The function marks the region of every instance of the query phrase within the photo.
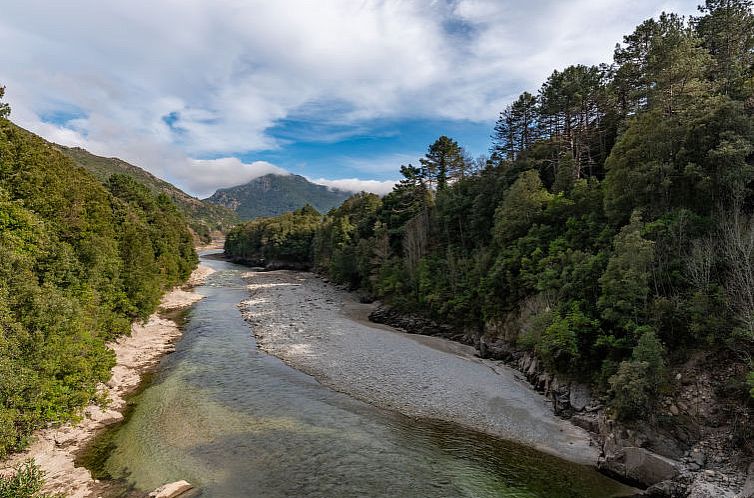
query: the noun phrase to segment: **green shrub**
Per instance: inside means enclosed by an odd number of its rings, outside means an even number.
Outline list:
[[[642,327],[638,329],[643,333],[637,345],[634,349],[631,360],[621,362],[617,373],[609,378],[610,390],[612,397],[611,406],[618,418],[626,420],[640,417],[650,411],[656,400],[659,388],[663,384],[665,373],[664,349],[654,331],[648,327]]]
[[[35,464],[34,460],[30,459],[16,467],[14,474],[8,477],[0,477],[0,498],[63,498],[63,494],[57,494],[53,495],[40,492],[44,484],[44,472]]]

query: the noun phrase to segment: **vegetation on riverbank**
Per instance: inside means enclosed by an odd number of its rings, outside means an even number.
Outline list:
[[[592,383],[608,393],[616,416],[626,419],[645,416],[669,381],[667,365],[683,361],[694,349],[728,349],[746,363],[754,352],[754,17],[751,0],[707,1],[699,17],[687,20],[670,13],[644,22],[616,48],[613,63],[589,67],[580,65],[553,72],[536,94],[525,93],[503,111],[494,129],[490,157],[471,161],[455,141],[443,136],[430,146],[419,166],[401,166],[402,180],[385,198],[359,193],[321,219],[307,254],[297,249],[290,258],[314,264],[335,281],[363,289],[403,310],[422,313],[478,335],[496,336],[536,352],[552,371]],[[296,228],[273,229],[263,237],[248,226],[236,229],[225,250],[233,257],[250,244],[260,253],[274,244],[281,253],[279,234],[294,232]],[[744,379],[731,379],[731,390],[745,404],[748,391]],[[284,223],[268,220],[268,228]],[[312,220],[305,219],[307,234]]]
[[[0,498],[63,498],[63,494],[57,494],[53,495],[44,493],[41,491],[44,484],[44,474],[33,460],[28,460],[17,467],[12,475],[6,477],[0,476]]]
[[[147,318],[156,308],[163,291],[185,280],[198,262],[186,221],[166,195],[154,195],[145,187],[126,175],[112,175],[105,186],[52,145],[6,120],[10,108],[0,105],[0,456],[23,447],[34,429],[76,418],[79,409],[96,397],[96,383],[108,380],[114,359],[105,342],[129,331],[133,321]]]

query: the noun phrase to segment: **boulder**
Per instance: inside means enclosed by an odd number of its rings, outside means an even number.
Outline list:
[[[680,484],[673,481],[663,481],[649,487],[643,495],[655,498],[671,498],[680,496],[684,496],[686,491],[685,487]]]
[[[577,383],[572,383],[570,387],[569,402],[571,406],[575,411],[580,412],[584,410],[591,400],[591,391],[588,385]]]
[[[573,424],[586,430],[590,432],[594,433],[598,432],[599,428],[597,418],[594,414],[588,413],[577,413],[570,419]]]
[[[627,478],[646,486],[650,486],[674,478],[679,472],[679,463],[651,452],[643,448],[633,447],[625,447],[623,451]]]
[[[149,497],[154,498],[175,498],[193,489],[193,486],[186,481],[182,480],[161,486],[149,494]]]
[[[706,457],[702,450],[698,449],[694,449],[690,454],[691,461],[700,467],[704,467],[706,461]]]

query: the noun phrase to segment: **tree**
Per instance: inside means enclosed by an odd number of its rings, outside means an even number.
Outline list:
[[[522,173],[506,194],[503,200],[495,212],[494,218],[495,222],[493,230],[494,236],[500,245],[504,245],[506,241],[512,240],[525,234],[531,225],[543,211],[547,203],[553,196],[544,187],[536,171],[531,170]]]
[[[754,342],[754,217],[743,213],[740,206],[735,206],[732,211],[724,216],[720,228],[720,243],[722,252],[727,270],[727,277],[725,281],[725,288],[728,295],[728,302],[738,323],[738,332],[746,339]]]
[[[438,191],[446,189],[449,182],[463,175],[466,168],[466,159],[463,150],[455,140],[443,135],[440,137],[429,147],[425,157],[419,160],[422,165],[421,174],[428,182],[430,190],[435,186]]]
[[[652,242],[643,238],[641,232],[643,225],[640,214],[636,211],[631,217],[629,224],[623,227],[615,238],[613,251],[604,274],[600,279],[601,293],[597,304],[602,311],[603,319],[626,332],[632,332],[641,322],[649,292],[650,265],[654,254]]]
[[[606,155],[607,141],[612,125],[605,117],[611,112],[605,85],[607,74],[605,67],[577,65],[568,67],[562,71],[554,71],[540,89],[538,101],[539,138],[548,140],[552,147],[548,160],[552,167],[552,176],[562,176],[561,167],[567,167],[574,180],[589,176],[597,176],[601,170],[599,166]]]
[[[538,126],[537,119],[537,98],[525,91],[517,100],[501,112],[498,120],[495,125],[492,137],[491,153],[495,157],[512,161],[516,159],[521,153],[531,147],[536,139]]]
[[[659,33],[658,23],[653,19],[648,19],[639,25],[632,34],[623,37],[623,44],[617,44],[614,53],[614,61],[617,67],[614,74],[613,83],[618,94],[618,99],[624,116],[635,114],[647,106],[652,83],[648,68],[648,59],[655,39]]]
[[[751,95],[754,88],[746,89],[746,83],[752,76],[754,69],[754,16],[752,12],[753,0],[706,0],[704,5],[698,8],[705,15],[694,20],[697,32],[703,41],[703,45],[712,56],[711,75],[721,93],[737,98]]]
[[[637,345],[633,350],[630,361],[621,362],[617,374],[609,378],[610,391],[613,396],[611,403],[612,408],[616,410],[618,418],[625,419],[639,418],[648,411],[650,411],[657,398],[659,388],[663,381],[665,373],[664,348],[654,332],[651,328],[644,327]]]
[[[9,115],[11,110],[9,104],[1,101],[4,96],[6,90],[5,86],[0,86],[0,118],[7,118]]]
[[[709,62],[708,52],[701,45],[701,41],[684,19],[676,14],[662,13],[658,20],[651,19],[644,22],[631,34],[624,38],[624,45],[616,47],[614,58],[617,68],[615,72],[615,83],[625,116],[649,108],[662,109],[665,113],[670,114],[682,110],[707,91],[705,72]]]

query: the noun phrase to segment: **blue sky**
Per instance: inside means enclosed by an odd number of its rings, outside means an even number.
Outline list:
[[[551,70],[569,65],[609,62],[615,43],[642,21],[664,10],[695,14],[697,0],[525,0],[275,0],[213,0],[103,2],[91,0],[11,0],[4,3],[0,26],[0,44],[13,49],[0,52],[0,84],[8,85],[6,97],[13,107],[12,120],[54,142],[83,147],[97,154],[124,158],[200,197],[269,172],[295,172],[327,185],[385,193],[398,178],[399,165],[417,161],[429,144],[442,134],[455,138],[473,157],[487,152],[492,127],[500,110],[524,90],[535,92]]]
[[[422,119],[403,118],[405,119],[370,121],[360,124],[358,130],[341,137],[343,130],[337,129],[321,130],[322,135],[331,137],[323,139],[310,135],[311,123],[283,119],[267,132],[286,144],[279,149],[267,151],[254,152],[240,156],[244,161],[263,160],[273,163],[293,172],[315,178],[330,178],[336,175],[347,177],[366,177],[378,180],[394,180],[400,165],[411,162],[416,163],[418,158],[435,139],[441,135],[451,136],[464,146],[473,157],[486,153],[494,120],[482,121]]]

